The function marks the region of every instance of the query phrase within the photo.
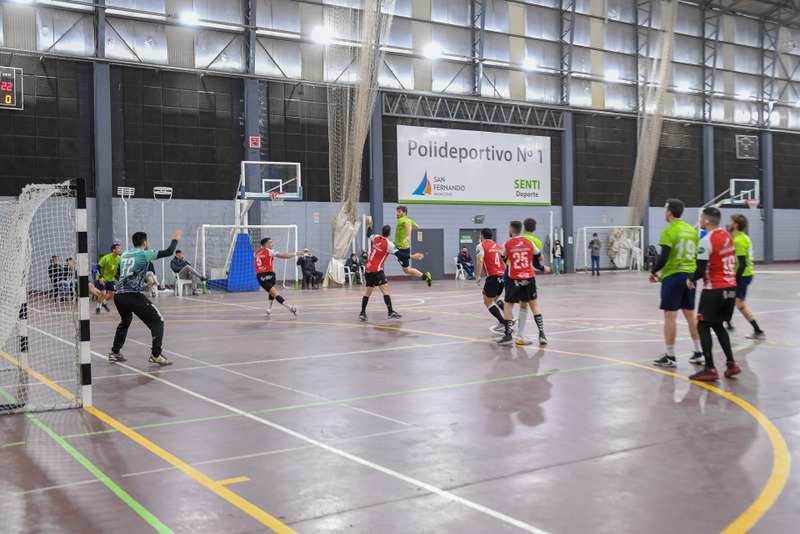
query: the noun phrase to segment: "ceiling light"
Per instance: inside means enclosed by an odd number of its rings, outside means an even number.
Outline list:
[[[313,28],[311,32],[311,40],[316,43],[325,45],[330,44],[333,40],[333,36],[330,30],[326,27],[321,25]]]
[[[200,20],[198,15],[193,11],[183,11],[179,16],[179,21],[184,24],[189,25],[196,25]]]
[[[526,57],[526,58],[523,63],[523,67],[525,70],[532,71],[537,69],[538,67],[538,61],[534,58],[530,57]]]
[[[442,48],[437,42],[431,42],[423,47],[423,55],[427,58],[432,59],[436,59],[442,56]]]

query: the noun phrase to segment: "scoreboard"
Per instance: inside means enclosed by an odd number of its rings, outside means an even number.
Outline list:
[[[23,74],[22,69],[10,67],[0,66],[0,110],[6,109],[23,110]]]

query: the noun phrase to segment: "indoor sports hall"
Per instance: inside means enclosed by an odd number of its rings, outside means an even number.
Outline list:
[[[0,0],[0,533],[514,533],[781,533],[797,531],[800,509],[800,5],[794,0],[77,0]]]

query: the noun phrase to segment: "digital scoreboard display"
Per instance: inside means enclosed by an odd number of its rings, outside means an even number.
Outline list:
[[[5,109],[10,109],[19,110],[23,109],[23,76],[22,69],[17,68],[0,66],[0,110]]]

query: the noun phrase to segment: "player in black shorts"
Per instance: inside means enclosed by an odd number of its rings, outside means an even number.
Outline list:
[[[480,287],[483,272],[487,274],[482,291],[483,301],[491,315],[497,319],[498,323],[491,330],[497,333],[504,334],[506,321],[503,315],[503,302],[500,298],[504,289],[504,274],[506,265],[503,259],[503,248],[493,240],[493,233],[491,229],[482,229],[480,241],[476,249],[476,271],[475,276],[476,284]]]

